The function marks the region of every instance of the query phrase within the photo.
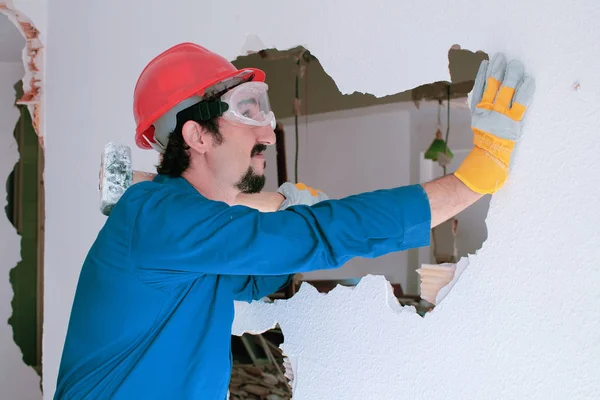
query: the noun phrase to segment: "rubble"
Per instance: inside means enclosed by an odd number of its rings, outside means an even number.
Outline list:
[[[277,368],[271,364],[258,365],[234,364],[232,371],[229,390],[230,394],[229,400],[291,400],[291,389],[286,378],[278,372]]]

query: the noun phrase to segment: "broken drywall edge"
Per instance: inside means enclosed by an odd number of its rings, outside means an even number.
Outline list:
[[[16,8],[12,0],[5,0],[0,2],[0,11],[8,17],[15,25],[26,40],[26,45],[23,51],[23,64],[25,68],[25,74],[23,78],[23,84],[24,94],[16,103],[26,105],[31,116],[34,129],[38,136],[38,140],[42,149],[44,149],[44,135],[41,122],[42,120],[42,101],[41,101],[43,81],[43,46],[40,37],[40,33],[31,20]]]
[[[246,34],[242,39],[242,45],[239,51],[231,55],[227,50],[220,54],[234,62],[240,57],[259,52],[262,56],[272,60],[285,59],[296,59],[304,53],[308,53],[318,59],[320,65],[323,69],[324,73],[331,77],[332,82],[340,93],[345,96],[358,94],[377,98],[381,98],[405,92],[419,86],[430,84],[435,81],[423,78],[415,81],[414,84],[404,88],[397,89],[390,89],[383,92],[364,89],[351,88],[346,89],[340,85],[329,70],[327,63],[330,56],[330,52],[320,53],[320,48],[318,43],[310,46],[305,43],[295,42],[282,45],[264,45],[263,37],[270,37],[262,33]],[[451,81],[450,69],[446,67],[446,71],[442,74],[437,76],[435,82],[440,81]],[[449,66],[447,54],[442,56],[447,66]],[[368,77],[362,76],[356,81],[362,81]],[[452,45],[448,45],[447,51],[450,51]],[[321,54],[317,58],[316,54]],[[440,65],[444,65],[443,61]]]
[[[19,238],[18,248],[20,257],[18,262],[9,270],[9,279],[13,293],[11,302],[12,308],[12,314],[7,320],[13,331],[13,339],[23,354],[23,360],[26,364],[35,368],[38,373],[42,372],[36,368],[40,366],[36,359],[37,347],[31,347],[30,339],[36,340],[37,327],[35,323],[39,305],[38,300],[34,300],[31,296],[31,290],[37,291],[36,275],[38,275],[36,258],[31,258],[31,253],[25,248],[28,244],[35,246],[35,240],[31,242],[33,232],[36,228],[26,223],[30,211],[36,212],[37,204],[32,204],[33,209],[29,209],[23,204],[19,205],[15,203],[12,208],[19,211],[20,216],[12,223],[13,231]],[[15,179],[23,172],[34,180],[28,183],[27,177],[21,190],[27,191],[30,185],[36,187],[37,162],[31,166],[35,169],[27,171],[30,160],[27,160],[25,156],[28,152],[26,143],[36,135],[32,128],[30,121],[30,116],[23,106],[14,106],[8,102],[9,110],[17,110],[19,117],[11,133],[24,129],[22,139],[18,145],[14,134],[6,133],[6,140],[11,139],[11,147],[17,148],[17,154],[18,161],[13,164],[11,170],[15,175]],[[15,95],[19,96],[22,92],[22,81],[20,80],[11,88],[14,90],[6,90],[5,94],[14,101]],[[16,62],[11,64],[17,67],[16,71],[20,72],[23,67],[20,63]],[[37,148],[38,144],[34,142],[33,155],[37,155]],[[28,320],[33,315],[29,313],[33,313],[34,321]],[[33,287],[27,282],[36,283]],[[6,79],[17,79],[15,76]],[[10,182],[6,181],[7,187]]]
[[[256,307],[257,315],[250,318],[259,323],[241,333],[261,333],[278,325],[282,330],[286,339],[279,348],[286,354],[293,366],[296,378],[292,386],[294,390],[303,376],[302,362],[294,351],[294,344],[290,343],[286,335],[289,328],[287,324],[274,307],[282,306],[284,302],[289,306],[292,302],[303,301],[307,298],[299,296],[300,292],[304,296],[310,296],[310,301],[327,300],[339,304],[346,302],[346,296],[350,296],[366,284],[368,279],[364,277],[356,287],[349,287],[339,284],[327,294],[320,293],[311,285],[305,282],[301,286],[301,290],[293,297],[287,301],[277,301],[269,305],[254,303],[242,306],[246,309]],[[403,314],[407,312],[420,317],[414,306],[402,306],[393,293],[393,287],[387,279],[383,278],[380,283],[384,286],[384,297],[387,308],[395,314]],[[462,268],[453,278],[438,297],[437,303],[439,304],[455,285],[468,262],[462,264]],[[236,308],[236,318],[249,318],[247,314],[239,314]],[[304,303],[302,307],[308,307]],[[322,304],[322,308],[327,307]]]
[[[0,145],[0,175],[5,183],[0,191],[3,205],[0,217],[0,231],[4,232],[2,242],[0,246],[0,254],[2,254],[3,268],[0,274],[0,314],[1,318],[0,323],[1,350],[3,363],[0,367],[0,385],[4,398],[27,399],[41,398],[41,378],[34,368],[25,364],[22,351],[14,339],[15,332],[9,320],[13,313],[12,303],[14,296],[14,292],[10,275],[12,270],[22,261],[21,254],[21,237],[14,226],[9,220],[4,210],[8,202],[6,186],[7,179],[13,170],[20,157],[18,146],[13,134],[16,125],[21,115],[18,109],[13,106],[15,93],[13,86],[14,82],[18,80],[18,75],[22,73],[20,65],[19,70],[15,71],[15,77],[8,77],[10,82],[3,87],[2,93],[11,100],[5,103],[11,105],[5,117],[1,119],[3,145]]]
[[[392,285],[384,276],[376,275],[365,275],[354,288],[338,285],[328,293],[321,293],[311,284],[303,282],[299,290],[289,300],[276,300],[271,303],[260,301],[254,301],[250,303],[238,301],[234,302],[235,310],[235,316],[232,328],[232,335],[240,336],[245,333],[256,334],[263,333],[279,325],[285,335],[286,326],[293,323],[286,311],[300,303],[308,307],[319,302],[324,302],[332,305],[346,302],[349,297],[359,297],[372,290],[373,286],[377,284],[379,295],[371,300],[379,307],[385,305],[384,308],[395,315],[414,315],[417,319],[422,319],[413,306],[402,306],[394,295]]]
[[[339,284],[327,293],[321,293],[310,283],[302,282],[299,289],[289,300],[276,300],[272,302],[258,301],[247,302],[235,301],[235,317],[232,329],[232,334],[240,336],[246,333],[256,334],[263,333],[274,328],[278,323],[281,327],[281,322],[277,318],[276,309],[288,308],[296,303],[311,303],[323,298],[327,298],[327,302],[334,303],[347,300],[347,296],[361,296],[364,290],[369,290],[372,284],[377,283],[381,288],[381,303],[386,305],[389,310],[395,313],[403,313],[408,312],[420,317],[414,306],[403,306],[395,296],[391,283],[383,276],[369,274],[360,279],[356,286],[347,286]],[[239,321],[251,319],[257,320],[259,316],[267,318],[257,326],[239,325]]]
[[[241,50],[241,55],[247,55],[259,52],[266,49],[266,47],[258,35],[254,34],[249,34],[246,38]]]
[[[469,254],[465,257],[461,257],[457,263],[452,280],[438,291],[436,298],[436,307],[440,305],[440,304],[450,293],[459,280],[461,276],[470,264],[473,261],[482,254],[486,250],[487,244],[491,236],[489,225],[494,225],[490,222],[493,215],[500,216],[503,214],[496,210],[498,198],[502,196],[502,193],[498,193],[491,199],[487,213],[484,221],[487,229],[487,237],[482,244],[480,248],[475,251],[475,254]],[[472,91],[469,94],[470,97],[472,95]],[[470,105],[470,98],[469,100],[469,107]]]
[[[384,313],[389,318],[401,318],[408,329],[421,322],[409,322],[423,319],[413,306],[402,306],[394,294],[392,285],[384,276],[376,275],[367,275],[361,279],[356,286],[350,287],[338,284],[335,288],[327,293],[321,293],[312,285],[306,282],[302,283],[298,291],[289,300],[276,300],[272,302],[255,301],[251,303],[241,302],[235,302],[235,316],[232,328],[232,335],[240,336],[245,333],[260,334],[279,326],[285,338],[279,348],[287,359],[292,371],[293,377],[289,382],[294,393],[308,372],[319,360],[306,360],[298,349],[293,337],[286,336],[286,332],[294,332],[302,329],[302,320],[307,316],[292,314],[291,309],[302,309],[312,316],[320,310],[325,311],[335,309],[334,305],[352,303],[352,297],[360,298],[369,297],[373,304],[365,304],[365,307],[372,307],[375,313]],[[365,293],[374,293],[374,287],[377,295],[368,297]],[[304,372],[303,364],[307,366],[308,370]],[[382,308],[383,303],[387,306]],[[448,286],[447,291],[452,288]]]
[[[285,353],[281,346],[279,348],[281,349],[284,356],[284,375],[287,380],[292,392],[292,396],[295,391],[297,385],[298,379],[298,357],[291,357]]]
[[[0,1],[0,12],[8,17],[25,39],[25,45],[22,55],[22,61],[24,69],[23,84],[23,94],[16,103],[27,107],[35,131],[41,148],[44,149],[44,136],[42,126],[42,104],[41,100],[42,90],[42,45],[39,32],[29,18],[16,7],[12,0]],[[12,287],[12,281],[8,278],[10,298],[8,302],[9,310],[6,325],[10,332],[11,343],[10,350],[15,353],[15,362],[11,363],[13,368],[24,371],[11,380],[15,382],[14,390],[28,398],[36,398],[41,397],[41,377],[34,368],[25,364],[23,360],[23,354],[14,340],[14,330],[9,322],[13,314],[12,303],[14,296],[14,291]],[[21,238],[5,215],[6,219],[4,223],[12,226],[12,232],[11,236],[16,237],[18,254],[17,261],[9,264],[8,277],[10,278],[11,271],[20,264]],[[7,171],[4,181],[6,182],[6,177],[10,174],[19,158],[19,153],[15,142],[11,149],[17,156],[15,161]],[[3,359],[9,360],[12,356],[4,353]],[[22,387],[21,379],[27,387]],[[15,129],[13,123],[11,131]],[[5,255],[4,262],[8,262]],[[5,394],[7,389],[2,389]],[[17,114],[15,121],[19,118]]]
[[[392,284],[382,275],[367,275],[362,278],[356,286],[350,287],[339,285],[327,293],[321,293],[312,285],[304,282],[294,296],[287,300],[276,300],[271,303],[256,301],[251,303],[235,302],[235,316],[231,334],[238,335],[245,333],[260,334],[278,325],[284,336],[284,341],[279,347],[291,366],[294,378],[290,382],[295,397],[297,388],[310,386],[308,382],[315,367],[321,365],[322,360],[309,358],[302,352],[303,346],[294,336],[286,334],[286,332],[303,332],[303,322],[320,313],[328,314],[334,310],[336,315],[330,318],[325,315],[323,319],[331,321],[335,318],[343,320],[349,315],[356,313],[351,305],[358,299],[368,299],[362,305],[372,311],[372,315],[379,316],[380,320],[392,321],[399,326],[405,327],[407,331],[414,331],[419,325],[421,317],[413,306],[401,306],[394,294]],[[318,324],[315,331],[314,327],[303,333],[316,338],[319,333]],[[352,328],[343,333],[352,336]],[[301,310],[301,315],[296,311]]]
[[[232,334],[238,336],[245,334],[243,333],[258,334],[263,333],[277,326],[279,322],[275,314],[276,307],[285,307],[290,303],[294,301],[300,301],[311,296],[319,296],[324,294],[318,292],[314,286],[303,282],[297,292],[289,300],[275,300],[274,302],[254,301],[250,303],[239,301],[234,301],[235,316],[232,328]],[[240,324],[240,321],[254,321],[249,324]]]
[[[456,284],[460,278],[460,277],[466,268],[469,264],[469,259],[470,255],[467,257],[462,257],[456,265],[456,267],[454,271],[454,275],[451,281],[440,289],[436,297],[436,305],[439,305],[448,295],[452,289]]]
[[[417,274],[420,275],[420,280],[421,298],[426,301],[434,304],[438,304],[437,299],[440,290],[449,284],[455,275],[456,263],[427,264],[423,263],[420,268],[416,270]]]

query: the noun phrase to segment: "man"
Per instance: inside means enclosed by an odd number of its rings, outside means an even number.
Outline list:
[[[533,79],[524,77],[524,68],[518,61],[507,64],[502,54],[482,63],[473,91],[472,109],[475,147],[456,173],[428,183],[364,193],[337,200],[315,200],[313,205],[298,204],[298,195],[319,193],[311,189],[287,184],[276,193],[259,193],[264,185],[264,149],[274,143],[274,117],[269,105],[264,72],[254,69],[238,70],[222,57],[196,45],[185,42],[166,51],[151,61],[139,77],[134,94],[137,144],[143,148],[154,148],[163,154],[156,179],[131,186],[118,202],[89,252],[81,272],[64,349],[55,399],[225,399],[231,370],[230,339],[235,300],[251,301],[269,294],[286,285],[295,273],[341,266],[354,257],[373,257],[429,244],[430,228],[452,217],[485,195],[499,189],[507,179],[511,154],[534,89]],[[257,205],[263,212],[238,204]]]

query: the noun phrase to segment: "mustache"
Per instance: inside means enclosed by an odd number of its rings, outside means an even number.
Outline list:
[[[267,146],[264,144],[258,144],[254,146],[251,152],[251,157],[253,157],[257,154],[262,153],[267,150]]]

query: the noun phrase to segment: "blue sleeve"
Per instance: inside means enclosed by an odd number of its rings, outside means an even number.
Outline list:
[[[294,274],[289,275],[257,276],[250,275],[248,276],[238,275],[230,275],[228,276],[232,284],[232,291],[234,295],[234,300],[250,302],[253,300],[257,300],[270,295],[287,286],[293,281]]]
[[[197,193],[177,191],[169,192],[161,191],[150,196],[140,208],[132,230],[131,245],[131,260],[140,271],[166,273],[170,275],[189,274],[282,275],[321,269],[338,268],[354,257],[374,258],[388,253],[429,245],[431,216],[428,198],[421,185],[412,185],[398,188],[374,191],[351,196],[338,200],[327,200],[311,206],[299,205],[277,212],[265,213],[243,206],[230,206],[222,202],[208,200]]]

